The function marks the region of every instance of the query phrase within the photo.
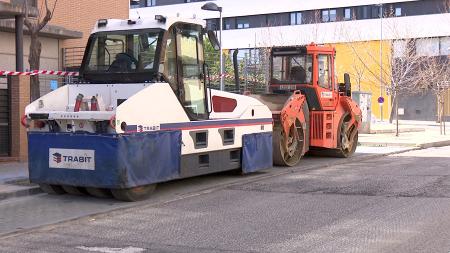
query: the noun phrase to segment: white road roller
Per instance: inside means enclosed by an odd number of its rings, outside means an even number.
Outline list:
[[[27,106],[23,123],[28,126],[29,148],[29,172],[31,182],[38,183],[45,192],[56,194],[67,193],[78,194],[89,193],[97,197],[113,196],[119,200],[134,201],[147,197],[159,182],[228,170],[242,169],[243,174],[272,167],[272,114],[268,107],[251,97],[209,89],[207,67],[204,61],[204,35],[209,34],[212,42],[217,41],[211,32],[206,32],[204,21],[200,20],[156,16],[154,19],[120,20],[99,20],[88,42],[80,72],[80,83],[63,86],[31,103]]]

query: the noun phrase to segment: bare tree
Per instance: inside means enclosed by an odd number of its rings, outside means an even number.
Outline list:
[[[410,95],[420,93],[424,91],[424,87],[422,74],[419,68],[424,58],[416,54],[415,48],[415,40],[391,40],[390,43],[392,46],[392,52],[387,54],[381,62],[378,52],[364,51],[364,56],[351,42],[350,44],[357,59],[362,64],[370,79],[375,80],[381,84],[380,89],[385,88],[391,95],[393,99],[393,107],[391,113],[390,122],[394,117],[396,120],[396,136],[399,136],[398,121],[398,109],[399,95]]]
[[[25,16],[24,23],[27,28],[30,35],[31,40],[30,44],[28,61],[30,66],[31,70],[40,70],[40,58],[42,49],[42,45],[39,39],[39,33],[48,23],[52,19],[54,11],[56,7],[58,0],[55,0],[52,10],[49,6],[48,0],[44,0],[45,16],[42,17],[43,10],[39,8],[39,13],[37,18],[30,18],[28,11],[28,0],[25,0]],[[30,86],[31,100],[35,100],[40,97],[39,76],[32,76]]]
[[[450,89],[450,68],[448,65],[448,60],[443,57],[431,57],[425,60],[421,66],[424,80],[422,81],[427,84],[428,84],[428,88],[431,89],[436,96],[437,102],[437,120],[440,124],[440,133],[445,135],[445,128],[444,111],[445,101],[444,96]]]

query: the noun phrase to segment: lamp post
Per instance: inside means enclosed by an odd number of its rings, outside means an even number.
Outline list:
[[[213,11],[218,11],[220,15],[220,19],[219,17],[220,23],[220,32],[219,36],[220,58],[220,90],[224,90],[223,73],[223,57],[222,38],[222,30],[223,26],[222,11],[222,7],[221,7],[214,3],[210,2],[208,2],[201,7],[202,10]]]
[[[380,24],[380,97],[383,97],[383,75],[382,56],[382,49],[383,31],[383,4],[381,3],[379,4],[380,10],[379,8]],[[383,104],[380,103],[380,111],[381,121],[383,121]]]

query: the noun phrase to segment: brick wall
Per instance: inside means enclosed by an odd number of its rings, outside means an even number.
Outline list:
[[[127,19],[129,15],[129,0],[93,0],[77,0],[75,1],[59,0],[57,4],[53,18],[50,22],[50,24],[55,25],[62,26],[66,28],[83,32],[83,39],[71,39],[62,41],[60,48],[79,47],[84,47],[95,23],[98,19],[107,18]],[[52,8],[55,0],[49,0],[49,4]],[[43,0],[39,0],[39,6],[42,6]]]
[[[9,78],[9,85],[11,100],[11,129],[11,156],[21,161],[26,161],[28,156],[27,139],[27,133],[25,128],[21,126],[20,121],[22,115],[24,115],[25,107],[29,104],[30,98],[30,78],[27,76],[13,76]]]

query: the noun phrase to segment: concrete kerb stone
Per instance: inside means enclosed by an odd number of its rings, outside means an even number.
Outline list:
[[[372,147],[390,147],[388,146],[395,147],[404,147],[409,148],[409,147],[413,148],[414,147],[418,147],[418,145],[414,143],[396,143],[378,142],[368,142],[362,141],[357,144],[361,146]]]
[[[423,149],[434,147],[438,147],[449,146],[450,144],[450,140],[443,140],[445,141],[440,141],[428,143],[424,143],[419,145],[420,148]]]
[[[396,131],[396,129],[371,129],[370,132],[370,134],[380,134],[395,133]],[[427,130],[424,128],[400,128],[399,131],[399,133],[416,132],[424,132]]]
[[[0,192],[0,201],[11,198],[18,197],[22,197],[29,196],[37,194],[43,193],[41,189],[37,186],[33,186],[27,188],[14,191],[2,192]]]
[[[391,146],[396,147],[407,147],[405,148],[412,147],[426,148],[435,147],[439,147],[446,146],[450,145],[450,140],[444,140],[442,141],[436,141],[424,143],[417,143],[397,142],[399,143],[391,142],[380,142],[362,141],[358,142],[358,145],[362,146],[371,147],[387,147]]]

